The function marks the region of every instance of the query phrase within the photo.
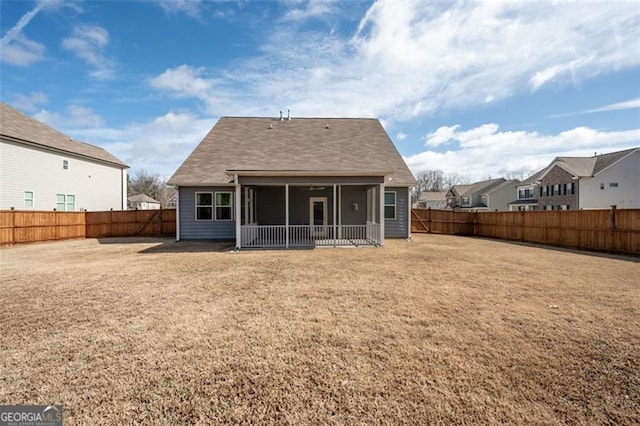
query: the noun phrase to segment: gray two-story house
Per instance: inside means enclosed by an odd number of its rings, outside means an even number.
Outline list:
[[[415,179],[380,123],[377,119],[307,118],[270,118],[222,117],[168,181],[177,188],[177,239],[234,240],[237,248],[268,247],[280,248],[349,245],[383,245],[385,238],[405,238],[410,236],[411,187],[415,184]]]

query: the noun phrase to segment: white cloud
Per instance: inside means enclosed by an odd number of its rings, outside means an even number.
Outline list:
[[[589,156],[596,152],[609,152],[640,146],[640,129],[607,132],[585,127],[579,127],[551,135],[522,131],[500,131],[498,124],[490,123],[468,130],[461,130],[459,125],[442,127],[426,136],[427,140],[434,135],[441,138],[442,142],[426,146],[432,147],[453,142],[457,143],[456,149],[442,152],[429,150],[404,158],[414,173],[424,170],[440,169],[447,173],[456,173],[467,176],[474,181],[489,175],[496,177],[523,172],[528,175],[545,166],[556,156]]]
[[[400,141],[402,141],[406,139],[407,138],[407,134],[401,131],[396,134],[396,139]]]
[[[17,23],[6,32],[0,41],[0,60],[7,63],[18,66],[27,66],[45,59],[46,47],[44,44],[32,40],[22,33],[23,30],[38,13],[44,10],[59,10],[65,8],[70,8],[77,12],[81,12],[81,8],[74,2],[64,2],[61,0],[37,0],[34,8],[25,13],[18,21]]]
[[[99,26],[82,25],[73,29],[71,36],[63,39],[62,44],[63,48],[72,52],[94,69],[88,74],[95,79],[104,80],[112,78],[114,74],[114,64],[105,56],[104,51],[109,42],[109,35],[107,30]]]
[[[168,73],[180,74],[180,89],[168,82],[154,87],[205,101],[212,115],[229,114],[229,108],[243,114],[254,112],[273,114],[279,109],[291,108],[293,115],[383,117],[387,122],[402,121],[427,116],[438,110],[499,101],[507,97],[540,89],[551,84],[574,84],[597,75],[640,65],[640,55],[632,49],[640,38],[640,9],[632,2],[590,3],[467,2],[447,3],[402,2],[381,0],[374,3],[361,20],[358,31],[346,37],[333,30],[344,17],[335,11],[322,16],[337,23],[324,30],[316,26],[278,25],[272,30],[261,47],[262,56],[235,62],[232,70],[205,70],[189,65],[167,70],[156,78]],[[305,10],[326,7],[324,3],[309,2],[292,10]],[[192,85],[204,90],[193,90]]]
[[[196,68],[186,65],[182,65],[175,68],[167,70],[161,74],[149,80],[151,86],[157,89],[166,90],[179,97],[184,97],[207,98],[213,85],[212,81],[202,77],[203,73],[203,68]]]
[[[32,92],[28,94],[22,94],[20,93],[12,95],[12,105],[16,108],[21,109],[25,111],[33,111],[37,109],[42,105],[48,103],[48,98],[46,94],[42,92]]]
[[[454,134],[455,136],[457,129],[461,126],[457,125],[452,126],[443,126],[430,133],[426,137],[426,146],[435,147],[448,143],[453,140]]]
[[[33,116],[38,120],[44,122],[55,128],[78,127],[95,128],[104,125],[104,119],[90,108],[72,104],[67,107],[66,113],[64,114],[43,110],[42,110]]]
[[[129,124],[123,127],[111,128],[101,127],[88,129],[67,127],[64,132],[81,140],[100,145],[127,163],[135,170],[147,170],[157,173],[166,178],[172,174],[213,126],[215,119],[199,117],[191,113],[182,111],[171,111],[147,122]]]
[[[317,18],[331,13],[335,10],[336,0],[310,0],[307,2],[302,2],[302,4],[296,5],[301,7],[294,7],[287,12],[284,18],[286,20],[301,22],[313,18]]]
[[[587,110],[583,111],[583,113],[592,113],[612,111],[632,109],[640,108],[640,98],[636,98],[630,100],[611,104],[600,107]]]
[[[165,13],[172,14],[178,14],[183,13],[194,18],[200,18],[202,9],[202,0],[154,0],[153,3],[159,6],[163,9]]]
[[[3,62],[18,66],[27,66],[45,59],[46,49],[45,45],[29,39],[22,34],[18,34],[7,43],[2,42],[2,47],[0,50],[0,57]]]

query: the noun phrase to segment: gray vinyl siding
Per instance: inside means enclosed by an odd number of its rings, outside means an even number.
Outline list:
[[[409,208],[408,189],[405,187],[385,187],[384,192],[396,192],[396,219],[385,219],[384,233],[386,238],[408,238],[408,223],[410,211]]]
[[[342,186],[342,203],[341,207],[342,213],[342,225],[361,225],[366,223],[367,217],[367,194],[366,196],[367,186]],[[357,203],[358,207],[358,211],[354,211],[354,203]]]
[[[196,192],[232,192],[232,206],[234,206],[235,187],[179,187],[180,240],[195,240],[199,239],[212,240],[235,240],[235,220],[227,221],[196,221],[195,200],[195,196]],[[232,212],[232,217],[236,217]]]

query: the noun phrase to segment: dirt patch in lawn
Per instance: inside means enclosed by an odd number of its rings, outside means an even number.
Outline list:
[[[260,422],[270,424],[348,423],[498,423],[541,424],[592,423],[640,424],[640,263],[631,260],[452,236],[422,235],[411,241],[388,241],[385,248],[229,252],[227,246],[208,243],[178,243],[155,239],[85,240],[1,248],[0,337],[0,403],[63,404],[67,424]]]

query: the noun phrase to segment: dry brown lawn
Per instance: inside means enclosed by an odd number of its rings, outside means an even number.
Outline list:
[[[640,424],[640,263],[635,259],[609,257],[463,237],[423,235],[408,241],[388,241],[385,248],[228,252],[228,247],[211,243],[176,243],[155,239],[83,240],[0,248],[0,403],[64,404],[65,424],[170,424],[195,423],[338,424],[464,424],[493,423],[534,424]]]

